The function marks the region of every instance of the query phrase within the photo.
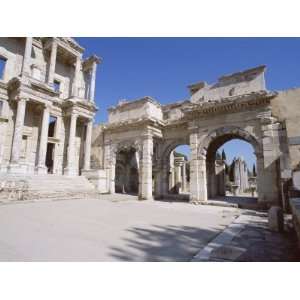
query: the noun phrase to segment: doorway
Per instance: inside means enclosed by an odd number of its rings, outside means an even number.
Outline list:
[[[53,174],[54,168],[54,154],[55,144],[53,143],[47,143],[46,161],[47,173],[49,174]]]

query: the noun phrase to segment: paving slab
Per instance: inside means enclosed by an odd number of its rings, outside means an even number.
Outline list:
[[[197,252],[204,247],[230,224],[240,212],[238,209],[206,206],[196,206],[185,203],[167,203],[155,201],[138,201],[136,197],[131,197],[123,195],[104,195],[97,199],[89,199],[62,201],[55,201],[13,204],[0,206],[0,261],[190,261]]]

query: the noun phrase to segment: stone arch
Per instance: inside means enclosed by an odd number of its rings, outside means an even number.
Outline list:
[[[173,150],[178,146],[183,145],[189,145],[189,136],[185,137],[184,137],[173,139],[171,139],[167,142],[161,145],[157,167],[156,178],[156,182],[157,182],[155,190],[155,194],[157,198],[162,198],[167,194],[169,193],[169,179],[170,159],[170,155]]]
[[[179,138],[171,141],[164,146],[161,152],[160,159],[160,163],[168,163],[169,157],[171,153],[177,146],[184,145],[189,145],[189,139],[187,138]]]
[[[127,141],[122,141],[115,145],[114,149],[116,166],[115,167],[115,191],[123,193],[132,193],[136,194],[139,182],[138,181],[138,173],[139,159],[136,155],[136,153],[139,153],[139,144],[135,141],[125,140]]]
[[[255,151],[256,156],[259,157],[261,156],[263,152],[261,143],[254,135],[243,129],[239,127],[235,126],[227,126],[223,127],[212,130],[207,136],[206,135],[200,144],[197,153],[198,159],[207,159],[208,149],[213,147],[213,150],[217,150],[221,145],[232,139],[240,139],[245,141],[251,144]]]
[[[202,175],[202,186],[201,190],[204,191],[204,200],[211,197],[213,198],[216,196],[225,196],[225,186],[223,181],[222,188],[221,190],[220,185],[221,180],[217,177],[220,175],[224,182],[224,169],[221,170],[222,173],[216,173],[215,164],[215,155],[220,146],[229,141],[233,139],[239,139],[247,142],[253,147],[257,160],[263,158],[262,142],[250,132],[244,129],[237,126],[226,126],[224,127],[220,127],[211,131],[211,132],[203,137],[201,141],[197,150],[197,158],[200,162]],[[258,176],[262,176],[259,173]]]

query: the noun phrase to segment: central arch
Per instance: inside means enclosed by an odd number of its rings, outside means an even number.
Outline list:
[[[195,166],[198,168],[194,174],[198,174],[198,176],[194,183],[198,186],[197,192],[198,194],[191,199],[208,200],[208,197],[217,193],[216,190],[220,193],[219,182],[217,187],[214,191],[211,186],[216,183],[211,176],[213,168],[215,167],[215,159],[217,150],[224,144],[229,141],[235,139],[246,141],[253,147],[257,160],[257,167],[258,171],[257,182],[257,188],[258,198],[263,197],[261,190],[263,189],[261,177],[263,173],[263,155],[262,144],[256,136],[244,129],[236,126],[227,126],[225,127],[220,127],[215,129],[201,139],[197,151],[197,156],[198,164]],[[225,185],[224,187],[224,197],[225,195]]]
[[[206,136],[204,138],[200,144],[198,151],[198,158],[203,160],[203,158],[207,159],[207,153],[209,148],[216,151],[221,145],[233,139],[240,139],[245,141],[251,144],[255,150],[255,154],[258,156],[262,155],[262,145],[254,135],[243,129],[235,126],[227,126],[225,127],[218,128],[212,131]]]

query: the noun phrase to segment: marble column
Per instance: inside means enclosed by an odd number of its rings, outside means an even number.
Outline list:
[[[75,67],[75,71],[73,80],[72,89],[72,96],[74,97],[78,97],[79,83],[79,77],[81,65],[81,60],[79,56],[77,56],[76,59]]]
[[[76,113],[72,113],[70,119],[69,139],[68,143],[67,158],[67,166],[64,173],[67,175],[69,175],[73,176],[78,175],[78,173],[75,169],[75,143],[76,129],[76,125],[78,116]]]
[[[84,165],[84,170],[88,170],[90,169],[91,153],[91,146],[92,136],[93,120],[89,120],[86,126],[86,133],[85,142]]]
[[[30,75],[30,63],[32,48],[32,37],[27,37],[26,39],[24,55],[23,59],[22,70],[22,75]]]
[[[207,185],[206,164],[206,157],[199,157],[198,150],[199,141],[198,140],[198,133],[191,133],[190,136],[191,159],[190,162],[190,202],[195,203],[203,201],[207,201]]]
[[[49,118],[50,115],[48,106],[45,106],[43,112],[42,125],[41,123],[40,141],[39,146],[38,161],[37,170],[38,174],[45,174],[47,173],[47,169],[45,164],[46,158],[47,146],[48,138]]]
[[[91,71],[90,84],[90,93],[89,98],[91,102],[94,102],[95,92],[95,87],[96,75],[97,63],[95,62],[93,62]]]
[[[56,64],[57,50],[57,42],[55,41],[52,42],[51,50],[50,63],[49,65],[48,78],[47,82],[49,85],[53,85],[54,81],[55,68]]]
[[[187,182],[186,177],[186,161],[184,161],[182,168],[182,191],[184,191],[185,193],[186,189],[186,180]]]
[[[139,182],[139,199],[142,200],[149,200],[153,199],[152,192],[152,164],[153,144],[153,140],[151,135],[148,135],[143,137],[142,142],[142,146],[141,161],[140,165]]]
[[[17,110],[15,122],[14,132],[12,144],[11,159],[11,165],[15,165],[19,163],[21,146],[22,144],[22,140],[24,121],[25,117],[26,105],[26,100],[22,98],[17,101]]]

